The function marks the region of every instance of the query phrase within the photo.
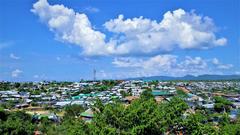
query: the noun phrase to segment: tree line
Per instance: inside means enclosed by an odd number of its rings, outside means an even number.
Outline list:
[[[219,118],[218,122],[214,122],[212,119],[213,116],[206,110],[202,108],[197,109],[193,112],[189,111],[191,110],[185,101],[178,97],[174,97],[169,101],[165,101],[161,103],[157,103],[152,95],[147,91],[142,93],[139,99],[134,100],[131,104],[127,105],[117,101],[107,104],[103,104],[99,99],[91,109],[94,111],[94,116],[91,122],[85,122],[79,117],[81,112],[85,109],[78,105],[67,106],[65,109],[65,113],[60,123],[56,123],[44,118],[39,123],[33,122],[31,116],[23,112],[10,112],[0,109],[0,134],[23,135],[33,134],[33,132],[37,130],[42,132],[42,134],[53,135],[126,135],[153,135],[172,134],[201,135],[205,134],[222,135],[240,135],[240,118],[232,122],[228,116],[228,112],[219,112],[218,118]],[[218,104],[216,108],[220,109],[226,106],[225,105],[229,103],[218,97],[216,100]]]

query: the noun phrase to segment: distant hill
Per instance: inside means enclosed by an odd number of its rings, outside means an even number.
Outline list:
[[[161,80],[165,81],[172,80],[240,80],[240,75],[201,75],[197,76],[189,75],[185,75],[187,76],[179,77],[163,76],[157,76],[143,77],[129,78],[125,80]]]

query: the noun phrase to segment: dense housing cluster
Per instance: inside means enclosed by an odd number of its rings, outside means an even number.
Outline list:
[[[132,113],[141,116],[149,113],[150,118],[146,118],[150,120],[159,119],[170,117],[170,118],[183,119],[183,122],[187,122],[191,118],[199,117],[204,118],[200,121],[196,121],[202,124],[207,123],[216,134],[223,132],[229,132],[217,129],[222,126],[222,122],[227,122],[236,126],[239,121],[240,99],[240,82],[236,80],[230,81],[154,81],[132,80],[104,80],[100,81],[63,82],[50,81],[36,82],[0,82],[0,103],[4,113],[10,114],[22,111],[31,117],[32,130],[42,135],[51,131],[43,125],[45,119],[51,121],[50,125],[58,126],[50,130],[56,134],[61,126],[66,126],[66,120],[78,120],[82,125],[89,126],[89,123],[97,126],[96,134],[101,132],[108,133],[110,129],[103,131],[96,125],[101,121],[111,125],[110,121],[114,120],[114,115],[120,119],[126,117]],[[158,126],[145,129],[130,129],[126,127],[118,131],[113,130],[112,132],[123,134],[133,133],[134,134],[146,134],[147,131],[156,134],[156,132],[163,133],[184,133],[189,134],[187,125],[181,125],[180,120],[174,123],[177,128],[172,125],[167,120],[167,127],[162,123],[155,121]],[[183,108],[177,112],[172,111],[178,115],[171,116],[170,109],[176,105]],[[94,133],[88,133],[91,127],[80,129],[81,133],[92,134]],[[149,105],[156,106],[156,110],[152,113]],[[114,125],[109,128],[116,128],[120,121],[116,120]],[[133,118],[138,121],[146,119],[145,118]],[[138,112],[143,104],[146,108]],[[180,104],[172,104],[177,100]],[[196,133],[201,130],[196,128]],[[158,110],[160,106],[164,110]],[[68,130],[66,134],[71,134]],[[127,109],[132,107],[131,111]],[[155,111],[159,112],[155,115]],[[3,133],[6,131],[0,131]],[[142,124],[147,124],[143,122]]]

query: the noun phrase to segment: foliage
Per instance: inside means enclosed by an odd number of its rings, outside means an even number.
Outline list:
[[[79,105],[72,105],[64,107],[64,116],[60,123],[55,123],[51,121],[46,117],[41,119],[40,123],[35,123],[31,122],[31,116],[22,111],[14,112],[6,111],[2,108],[0,108],[0,134],[24,135],[33,134],[34,130],[38,129],[45,134],[52,135],[113,135],[117,134],[124,135],[145,135],[149,134],[153,135],[166,134],[187,134],[200,135],[204,134],[231,135],[240,134],[239,126],[240,128],[240,118],[233,122],[231,122],[227,113],[216,113],[216,115],[209,115],[208,112],[202,109],[197,109],[195,113],[188,113],[189,108],[185,101],[178,97],[174,97],[167,101],[161,103],[157,103],[148,89],[142,93],[139,99],[134,100],[130,105],[126,106],[120,102],[115,102],[106,104],[102,104],[101,100],[97,99],[91,109],[94,111],[94,117],[90,123],[82,120],[79,114],[84,111],[84,108]],[[221,103],[225,105],[230,105],[229,102],[221,98],[216,98],[215,103]],[[218,117],[219,121],[217,124],[211,121],[211,117]]]
[[[182,120],[180,117],[183,112],[187,109],[187,104],[180,99],[174,97],[169,103],[157,104],[155,100],[151,96],[147,90],[146,93],[141,96],[141,98],[134,101],[127,107],[119,103],[107,104],[101,112],[97,112],[93,120],[93,129],[94,133],[99,134],[108,134],[112,132],[120,134],[158,134],[166,132],[170,127],[174,127],[178,122]]]
[[[20,111],[16,112],[12,112],[12,113],[1,110],[0,111],[0,116],[1,114],[0,123],[0,134],[3,135],[32,135],[34,130],[34,126],[31,122],[31,116],[25,113]]]
[[[10,109],[14,107],[15,105],[15,103],[14,102],[10,100],[11,101],[7,101],[3,103],[1,103],[1,107],[2,107],[6,109]]]
[[[154,97],[151,92],[151,90],[144,90],[140,96],[141,99],[143,100],[147,100],[151,98],[155,98]]]
[[[69,105],[64,108],[65,113],[64,114],[64,118],[74,117],[78,117],[80,114],[80,113],[84,111],[84,108],[82,106],[75,104],[71,105]]]
[[[214,98],[215,102],[214,107],[215,111],[220,112],[224,111],[229,112],[232,104],[231,101],[228,100],[222,97],[218,96],[217,96],[215,97]]]
[[[221,128],[220,133],[223,135],[239,135],[240,133],[240,127],[239,129],[240,125],[240,115],[237,120],[233,123],[229,123],[224,125],[221,125]]]
[[[187,94],[181,90],[179,89],[177,89],[177,94],[179,97],[186,98],[187,96]]]
[[[188,116],[187,116],[186,120],[185,120],[183,125],[184,129],[183,131],[185,131],[185,134],[217,134],[217,130],[214,126],[209,123],[205,123],[207,122],[207,117],[202,114],[201,112],[197,112],[196,114],[191,114]]]

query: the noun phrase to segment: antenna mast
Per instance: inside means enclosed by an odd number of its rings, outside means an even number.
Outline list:
[[[96,81],[96,70],[94,68],[93,73],[93,80]]]

